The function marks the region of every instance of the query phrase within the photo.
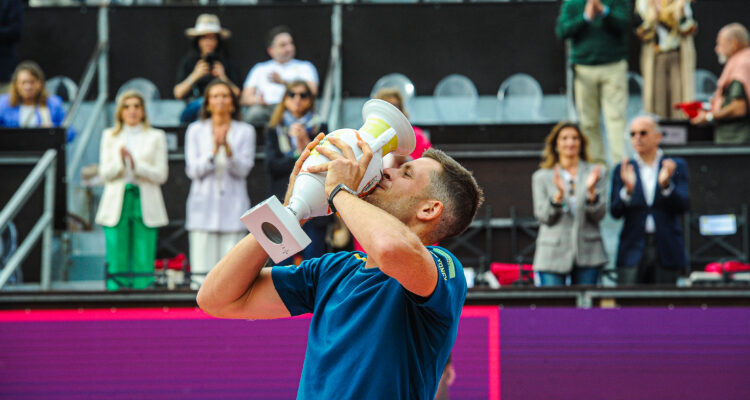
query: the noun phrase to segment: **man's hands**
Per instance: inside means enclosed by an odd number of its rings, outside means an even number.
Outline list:
[[[707,112],[703,110],[700,110],[696,116],[690,119],[690,123],[696,125],[702,125],[707,123],[708,122],[707,117]]]
[[[626,157],[622,162],[620,172],[620,176],[622,180],[628,194],[632,193],[634,189],[636,181],[636,176],[634,166],[630,163]]]
[[[312,173],[317,173],[327,171],[325,186],[325,191],[327,195],[341,182],[353,190],[357,190],[362,179],[373,156],[372,152],[368,144],[363,141],[358,141],[357,143],[363,153],[361,159],[357,161],[352,148],[342,140],[335,137],[328,137],[329,142],[340,150],[341,154],[329,148],[317,145],[316,150],[321,154],[329,158],[331,161],[319,165],[311,166],[307,169]]]
[[[268,77],[271,82],[283,85],[284,85],[288,84],[281,77],[279,73],[275,71],[274,71],[270,73]]]
[[[664,159],[662,163],[661,169],[657,178],[659,186],[663,189],[665,189],[669,186],[670,180],[673,175],[676,168],[676,164],[674,160],[670,159]]]

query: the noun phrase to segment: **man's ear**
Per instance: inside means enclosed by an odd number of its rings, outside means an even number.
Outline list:
[[[444,207],[442,202],[432,199],[422,201],[418,207],[417,214],[417,219],[423,222],[426,222],[436,220],[442,215]]]

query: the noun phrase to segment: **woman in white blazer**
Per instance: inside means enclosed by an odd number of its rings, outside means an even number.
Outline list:
[[[251,206],[247,188],[247,177],[254,165],[256,133],[252,126],[240,121],[240,105],[229,84],[220,80],[213,80],[205,89],[200,119],[188,126],[185,141],[185,151],[186,173],[192,181],[187,201],[186,229],[189,233],[190,259],[193,287],[197,288],[210,270],[248,231],[238,218]]]
[[[99,171],[105,185],[95,222],[103,226],[105,236],[107,268],[108,274],[106,285],[108,290],[123,288],[144,289],[153,283],[154,262],[156,250],[158,227],[168,224],[168,219],[160,186],[167,180],[168,172],[166,137],[164,131],[151,128],[146,117],[143,96],[135,91],[127,91],[121,95],[117,102],[114,127],[105,130],[101,141]]]
[[[598,283],[601,268],[607,261],[599,225],[606,212],[604,171],[602,165],[588,163],[587,140],[575,123],[561,122],[554,127],[547,138],[541,168],[534,173],[532,179],[532,191],[535,216],[540,223],[536,244],[533,267],[538,276],[540,286],[564,285],[569,275],[572,284],[582,284],[593,285]]]

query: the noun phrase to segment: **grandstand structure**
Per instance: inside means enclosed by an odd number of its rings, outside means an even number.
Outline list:
[[[361,108],[379,79],[395,72],[406,78],[412,94],[405,103],[413,124],[427,131],[433,144],[473,171],[487,199],[467,233],[445,244],[477,275],[469,292],[454,359],[458,366],[454,398],[747,398],[750,386],[744,376],[750,367],[750,278],[721,274],[681,280],[677,286],[617,288],[608,272],[599,287],[536,288],[527,280],[496,288],[490,273],[491,263],[530,264],[536,230],[531,201],[531,175],[538,167],[544,139],[556,121],[575,118],[565,44],[553,35],[560,1],[434,2],[235,2],[221,1],[203,4],[179,2],[98,5],[76,2],[74,7],[26,7],[19,58],[36,60],[50,77],[66,77],[77,85],[70,93],[65,129],[0,130],[0,231],[13,221],[16,248],[0,272],[0,352],[13,370],[0,373],[0,397],[42,398],[61,393],[61,397],[161,398],[182,389],[183,398],[288,398],[295,395],[308,319],[223,324],[196,311],[195,291],[188,288],[104,292],[104,243],[101,229],[92,222],[102,189],[82,171],[98,160],[99,136],[111,124],[116,92],[133,77],[149,81],[160,95],[146,106],[152,124],[168,132],[170,177],[162,189],[171,223],[160,230],[158,258],[172,257],[188,248],[184,227],[185,203],[190,183],[184,171],[184,132],[177,119],[184,103],[170,98],[179,59],[189,46],[182,33],[201,12],[215,13],[234,36],[228,44],[234,66],[242,79],[254,63],[267,59],[262,35],[280,23],[293,27],[298,58],[312,61],[321,76],[319,111],[332,129],[361,125]],[[667,138],[664,153],[686,158],[690,175],[690,212],[684,220],[691,271],[702,272],[707,262],[734,259],[750,263],[749,186],[745,184],[750,146],[715,146],[712,129],[676,120],[663,122]],[[750,26],[750,4],[745,0],[699,0],[692,5],[700,28],[695,39],[701,76],[717,76],[722,72],[713,51],[717,30],[730,21]],[[268,197],[268,177],[263,165],[263,135],[258,135],[256,162],[247,182],[253,204]],[[733,216],[735,231],[717,236],[701,232],[701,216]],[[604,222],[605,242],[613,252],[620,224],[610,218]],[[218,364],[239,363],[239,354],[258,363],[226,376]],[[80,365],[65,360],[68,349],[85,341]],[[638,41],[631,37],[630,73],[638,75]],[[122,367],[138,360],[133,351],[148,352],[142,372]],[[256,344],[262,341],[286,350],[277,360]],[[630,117],[640,112],[638,84],[631,91]],[[64,371],[72,368],[98,378],[95,384]],[[450,90],[440,82],[457,73],[463,77]],[[37,351],[32,348],[55,340],[54,329],[62,331],[60,342]],[[76,140],[65,144],[66,127],[76,130]],[[210,342],[222,334],[231,338],[224,347]],[[59,374],[59,379],[34,379],[45,374]],[[267,377],[257,364],[272,366]],[[550,376],[543,384],[529,376]],[[103,364],[99,357],[123,358]],[[238,350],[247,342],[257,341],[244,352]],[[205,369],[185,367],[189,363],[202,364]],[[58,361],[44,364],[44,356]]]

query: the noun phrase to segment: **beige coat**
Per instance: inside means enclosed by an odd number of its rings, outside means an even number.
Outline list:
[[[602,170],[596,189],[599,198],[594,204],[587,204],[585,182],[595,165],[580,161],[578,167],[578,173],[575,179],[575,214],[566,206],[562,207],[552,206],[552,200],[557,190],[554,181],[554,170],[546,168],[539,169],[532,175],[532,191],[535,216],[540,223],[533,264],[536,271],[559,273],[570,273],[574,264],[584,267],[603,266],[607,260],[599,225],[606,213],[606,171]]]
[[[680,71],[682,91],[682,97],[678,102],[687,102],[695,100],[695,80],[696,54],[693,36],[694,32],[692,33],[680,36]],[[640,63],[641,73],[643,80],[642,96],[643,102],[643,109],[647,112],[654,113],[654,76],[656,49],[655,42],[655,35],[646,35],[646,39],[642,38]],[[654,16],[649,13],[646,7],[651,7],[650,0],[638,0],[636,3],[636,11],[644,22],[639,29],[647,31],[653,29],[654,22],[653,20]]]
[[[167,181],[168,173],[168,163],[166,137],[164,131],[152,128],[146,129],[137,129],[137,143],[131,153],[135,162],[134,174],[139,188],[143,221],[146,226],[153,227],[165,226],[168,222],[167,214],[160,186]],[[96,217],[96,223],[104,226],[113,227],[119,222],[122,209],[125,186],[125,165],[120,154],[121,147],[125,146],[125,135],[123,131],[116,135],[112,135],[113,128],[104,130],[100,148],[100,154],[99,173],[105,184],[104,190]]]

